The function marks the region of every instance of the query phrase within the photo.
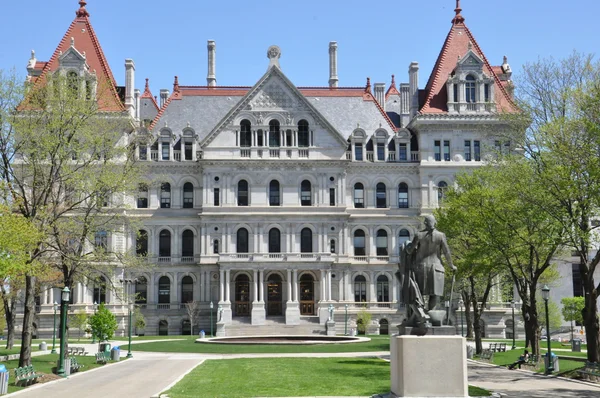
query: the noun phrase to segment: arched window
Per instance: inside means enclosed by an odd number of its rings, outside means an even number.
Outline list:
[[[354,236],[354,255],[357,256],[365,256],[366,254],[365,241],[365,232],[361,229],[359,229],[355,231]]]
[[[105,276],[99,276],[94,282],[93,295],[93,299],[95,303],[99,304],[103,303],[107,303],[106,296],[107,282]],[[73,295],[71,293],[71,298]]]
[[[280,198],[280,185],[278,181],[276,180],[272,180],[269,185],[269,205],[272,206],[280,206],[281,203]]]
[[[445,192],[448,186],[448,184],[444,181],[440,181],[438,184],[438,202],[444,201],[443,200],[445,196]]]
[[[354,280],[354,301],[359,303],[361,302],[365,302],[367,301],[366,290],[366,278],[362,275],[358,275]]]
[[[138,190],[137,203],[137,208],[148,208],[148,186],[145,184],[139,184]]]
[[[312,230],[309,228],[305,228],[301,230],[301,252],[304,253],[311,253],[313,252],[312,241]]]
[[[238,206],[248,206],[249,201],[248,200],[249,196],[248,187],[248,182],[245,180],[241,180],[238,182],[237,201]]]
[[[357,208],[364,208],[364,187],[362,183],[356,183],[354,186],[354,207]]]
[[[161,186],[161,195],[160,193],[161,208],[170,208],[171,202],[171,188],[169,183],[162,183]]]
[[[193,231],[189,230],[185,230],[182,234],[182,251],[181,253],[182,257],[193,257],[194,255],[194,236]]]
[[[147,302],[147,289],[148,291],[147,283],[147,279],[143,276],[137,278],[135,282],[135,304],[146,304]]]
[[[310,140],[309,135],[309,125],[307,121],[305,120],[300,120],[298,123],[298,146],[301,147],[309,147]]]
[[[383,183],[378,183],[376,186],[376,207],[379,208],[386,208],[387,206],[386,189],[386,185]]]
[[[188,182],[184,184],[183,189],[183,208],[193,208],[194,204],[194,188],[192,183]]]
[[[301,184],[301,205],[304,206],[311,206],[312,204],[312,198],[311,185],[310,181],[307,180],[303,180]]]
[[[106,230],[100,230],[95,232],[95,240],[94,244],[96,249],[107,250],[108,244],[108,234]]]
[[[170,304],[170,281],[169,277],[165,276],[163,276],[159,279],[158,286],[158,303],[161,304]]]
[[[241,228],[237,230],[237,253],[248,253],[249,251],[249,244],[248,233],[247,229],[243,228]]]
[[[181,285],[181,303],[185,303],[192,302],[194,301],[193,294],[193,281],[192,277],[188,276],[186,276],[182,278]]]
[[[251,135],[251,125],[250,121],[246,120],[242,120],[240,124],[240,147],[250,147],[252,142]]]
[[[475,97],[476,88],[475,77],[471,75],[466,76],[465,91],[465,101],[468,103],[472,103],[476,102],[476,95]]]
[[[269,123],[269,147],[280,147],[280,126],[279,121],[275,120],[271,120]]]
[[[405,183],[400,183],[398,187],[398,207],[401,208],[407,208],[409,207],[408,194],[408,185]]]
[[[269,232],[269,248],[268,246],[269,253],[279,253],[281,252],[280,237],[281,237],[280,230],[276,228],[272,228]]]
[[[398,238],[398,247],[401,248],[402,244],[410,240],[410,234],[408,230],[404,229],[400,230]]]
[[[136,238],[136,255],[140,257],[146,257],[148,253],[148,232],[144,230],[140,230]]]
[[[220,251],[219,246],[219,241],[218,239],[214,239],[213,242],[213,253],[215,254],[219,254]]]
[[[159,236],[159,257],[171,257],[171,235],[170,231],[166,230],[161,230]]]
[[[377,256],[387,256],[388,254],[388,238],[387,233],[384,229],[380,229],[377,231],[376,240],[376,244]]]
[[[386,302],[386,303],[390,301],[389,296],[389,282],[388,278],[384,275],[380,275],[377,279],[377,302]]]

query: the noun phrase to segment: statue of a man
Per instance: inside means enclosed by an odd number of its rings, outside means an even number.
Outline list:
[[[453,265],[445,234],[435,229],[436,219],[431,215],[427,215],[424,220],[425,230],[418,232],[411,242],[405,243],[402,248],[398,276],[403,287],[403,301],[407,306],[407,319],[410,324],[419,324],[424,325],[430,317],[425,313],[437,306],[439,299],[444,293],[445,269],[440,257],[444,255],[448,266],[455,272],[457,268]],[[427,311],[424,310],[424,303],[423,296],[429,296]]]

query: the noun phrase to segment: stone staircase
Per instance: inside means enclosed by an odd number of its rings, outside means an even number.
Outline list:
[[[300,316],[300,325],[286,325],[284,316],[280,317],[267,317],[264,325],[251,325],[250,318],[234,318],[231,324],[225,327],[225,335],[229,337],[234,336],[261,336],[265,335],[269,336],[282,335],[311,335],[315,334],[322,335],[326,334],[325,325],[320,325],[318,316]]]

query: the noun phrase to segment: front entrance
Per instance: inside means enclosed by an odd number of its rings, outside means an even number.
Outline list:
[[[282,281],[281,277],[277,274],[272,274],[267,282],[267,316],[282,316]]]
[[[315,315],[314,287],[314,280],[311,274],[303,274],[300,278],[300,314],[305,316],[310,315]]]
[[[238,275],[235,281],[235,300],[233,316],[245,317],[250,315],[250,306],[249,297],[250,287],[249,278],[246,274]]]

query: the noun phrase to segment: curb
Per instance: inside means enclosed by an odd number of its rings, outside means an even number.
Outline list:
[[[207,360],[203,359],[200,362],[191,367],[191,368],[179,376],[179,377],[166,387],[156,394],[153,395],[149,398],[170,398],[165,394],[164,396],[162,392],[167,391],[169,390],[197,367],[202,364]]]

